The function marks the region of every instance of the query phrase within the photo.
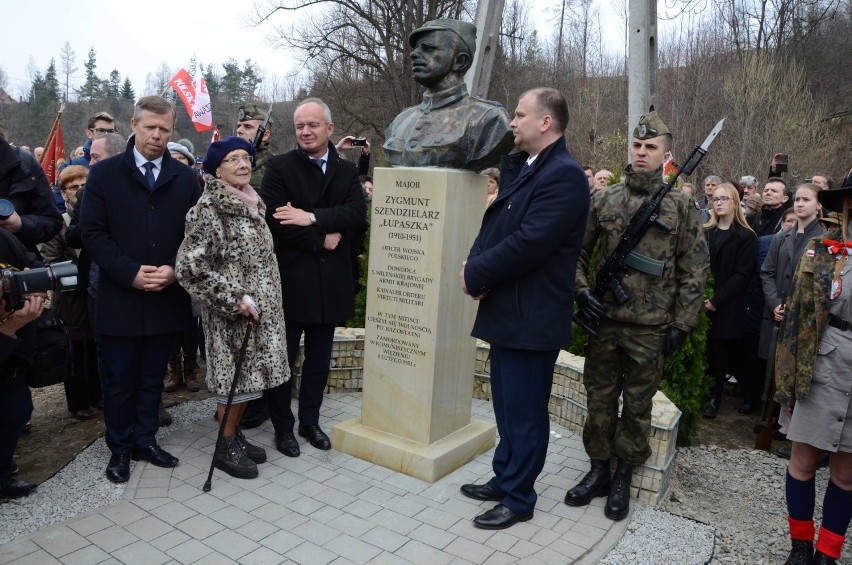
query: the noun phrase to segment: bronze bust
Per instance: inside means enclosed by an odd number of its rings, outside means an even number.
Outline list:
[[[387,161],[392,166],[461,168],[475,171],[497,164],[501,156],[511,151],[514,146],[508,113],[499,103],[470,96],[463,80],[465,73],[471,66],[476,43],[476,29],[473,24],[457,20],[439,19],[427,22],[410,34],[412,73],[416,82],[426,87],[422,103],[403,110],[386,130],[384,149]]]

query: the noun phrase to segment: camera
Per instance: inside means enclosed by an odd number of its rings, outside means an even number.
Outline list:
[[[26,295],[39,292],[68,290],[77,287],[78,268],[70,261],[66,261],[41,268],[32,269],[24,271],[18,271],[12,268],[5,268],[0,271],[0,283],[7,306],[8,311],[21,309],[24,305]]]
[[[366,138],[353,137],[351,141],[351,146],[356,147],[365,147],[367,142]]]
[[[775,155],[776,163],[775,170],[780,173],[788,171],[789,158],[788,154],[779,153]]]

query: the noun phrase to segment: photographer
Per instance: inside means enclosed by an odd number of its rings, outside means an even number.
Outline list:
[[[35,488],[34,484],[11,478],[18,471],[13,459],[14,451],[24,426],[29,419],[33,408],[31,395],[22,370],[31,365],[33,347],[35,343],[35,324],[30,323],[40,316],[44,308],[44,298],[40,295],[27,296],[22,308],[11,312],[7,311],[7,302],[2,284],[0,286],[0,498],[15,498],[27,495]],[[11,267],[18,269],[40,266],[34,255],[26,250],[16,237],[4,229],[0,229],[0,261],[4,269]]]

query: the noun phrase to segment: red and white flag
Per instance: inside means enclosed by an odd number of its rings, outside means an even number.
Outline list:
[[[44,171],[50,186],[54,186],[58,173],[56,163],[58,159],[67,160],[62,133],[61,124],[57,119],[55,132],[44,151],[41,165]]]
[[[168,82],[180,96],[197,132],[205,131],[213,128],[211,103],[209,94],[203,76],[193,77],[184,69],[180,69],[176,75]]]
[[[217,126],[214,130],[212,134],[211,141],[211,143],[213,143],[219,140],[220,140],[221,136],[220,127]]]

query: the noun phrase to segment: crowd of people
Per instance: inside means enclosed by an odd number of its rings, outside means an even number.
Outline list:
[[[764,182],[749,174],[735,180],[709,174],[700,188],[687,183],[666,193],[654,214],[658,220],[631,249],[636,264],[603,293],[593,283],[602,265],[617,249],[632,218],[662,184],[674,137],[656,110],[641,117],[632,133],[629,165],[618,174],[579,166],[566,145],[569,112],[564,96],[552,88],[534,88],[522,94],[507,129],[515,147],[497,166],[483,171],[488,187],[481,228],[459,275],[460,290],[478,302],[472,334],[490,343],[491,387],[499,436],[491,481],[461,486],[463,496],[499,504],[473,519],[476,528],[503,529],[532,518],[537,500],[535,481],[544,466],[549,438],[548,405],[556,356],[570,340],[574,307],[590,327],[584,380],[589,404],[582,438],[591,468],[563,498],[569,506],[587,506],[594,497],[606,497],[603,514],[614,521],[628,516],[634,469],[648,459],[652,398],[659,388],[664,360],[683,344],[705,310],[711,322],[707,340],[708,373],[712,380],[704,416],[716,417],[727,381],[734,375],[743,395],[740,413],[760,412],[770,380],[777,383],[779,432],[793,442],[786,484],[792,550],[788,564],[831,563],[838,558],[852,514],[852,373],[852,268],[847,265],[852,204],[852,174],[839,189],[821,172],[791,187],[777,155]],[[179,389],[199,390],[197,355],[206,357],[206,386],[215,396],[222,433],[215,447],[213,465],[235,478],[254,479],[268,455],[242,433],[270,417],[276,449],[290,458],[301,455],[296,432],[318,451],[333,447],[318,421],[329,371],[335,327],[354,313],[372,183],[369,173],[370,144],[350,135],[333,144],[335,128],[329,107],[317,97],[298,102],[293,115],[297,148],[278,156],[268,150],[275,122],[256,104],[242,104],[234,136],[212,142],[202,159],[188,142],[171,143],[176,109],[164,98],[146,95],[136,103],[127,141],[109,114],[97,113],[89,120],[82,155],[61,169],[55,195],[34,156],[10,145],[0,131],[0,198],[11,200],[15,211],[0,221],[0,262],[21,269],[66,259],[78,264],[79,288],[58,297],[56,306],[70,331],[72,362],[66,389],[68,409],[75,418],[90,419],[102,408],[110,457],[104,473],[112,483],[128,482],[130,459],[173,468],[180,460],[156,444],[155,433],[164,422],[162,393]],[[15,479],[14,449],[33,407],[21,369],[32,360],[33,322],[44,310],[44,297],[31,294],[21,309],[3,313],[0,322],[0,495],[25,496],[35,485]],[[472,43],[433,41],[442,32],[465,38],[465,27],[432,22],[411,34],[416,61],[447,55],[446,76],[462,77],[470,63]],[[814,474],[827,452],[831,474],[818,539],[814,523]],[[304,342],[297,414],[291,409],[293,365]],[[447,94],[418,67],[431,98]],[[395,130],[400,138],[410,135],[403,115]],[[445,157],[405,146],[421,159]],[[343,155],[360,146],[357,165]]]

